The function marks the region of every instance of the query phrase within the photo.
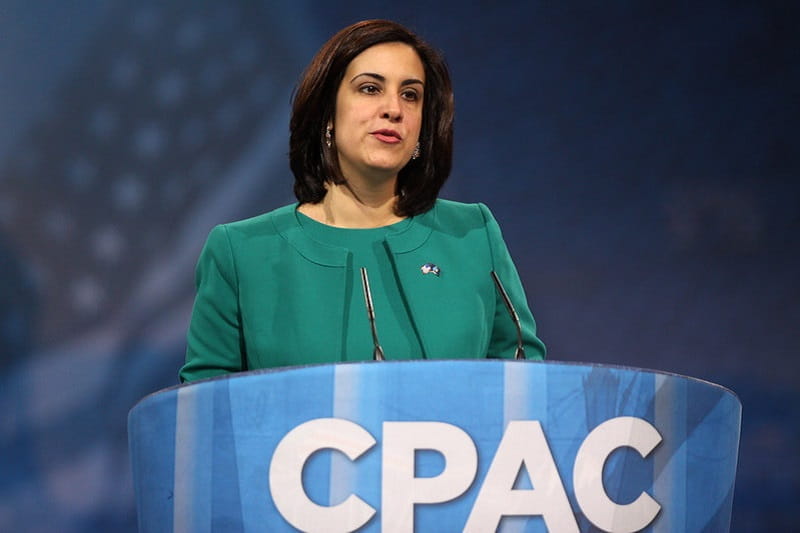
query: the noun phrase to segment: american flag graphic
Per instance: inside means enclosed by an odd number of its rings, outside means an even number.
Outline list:
[[[256,3],[148,3],[126,7],[113,18],[116,23],[102,30],[58,92],[58,108],[52,108],[3,166],[0,187],[2,229],[35,268],[37,288],[47,295],[41,323],[47,343],[57,343],[101,321],[112,319],[130,302],[130,293],[153,258],[173,247],[182,227],[182,217],[200,203],[237,161],[271,112],[285,110],[289,103],[282,86],[289,55],[284,41],[269,37],[266,14]],[[275,125],[285,134],[286,123]]]
[[[218,1],[122,2],[109,11],[67,73],[54,86],[51,105],[32,123],[0,165],[0,271],[4,280],[0,310],[4,372],[0,389],[0,452],[3,458],[0,487],[0,531],[58,531],[131,530],[135,523],[127,453],[126,412],[143,395],[176,382],[193,294],[193,267],[206,235],[213,225],[267,210],[290,201],[291,179],[286,158],[290,93],[306,58],[298,56],[293,20],[301,20],[300,8],[274,8],[263,3]],[[28,342],[35,331],[36,345]]]

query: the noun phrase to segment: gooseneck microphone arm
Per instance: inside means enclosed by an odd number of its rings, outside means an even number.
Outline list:
[[[363,290],[368,317],[370,324],[374,347],[373,354],[373,360],[378,361],[384,361],[385,359],[383,350],[379,343],[375,321],[375,315],[372,297],[366,268],[361,266],[360,270]]]
[[[515,353],[515,359],[520,360],[526,359],[523,343],[520,321],[516,311],[508,295],[495,271],[491,271],[491,275],[498,293],[501,295],[509,314],[516,328],[517,336],[517,345]]]

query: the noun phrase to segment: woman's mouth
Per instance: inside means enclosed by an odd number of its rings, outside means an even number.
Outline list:
[[[377,139],[385,143],[394,144],[401,142],[402,138],[399,133],[393,130],[386,129],[382,129],[371,132],[372,135]]]

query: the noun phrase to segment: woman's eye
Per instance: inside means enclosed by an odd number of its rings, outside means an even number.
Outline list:
[[[416,101],[420,98],[419,97],[418,93],[415,91],[406,91],[402,93],[403,98],[410,101]]]
[[[373,85],[365,85],[361,87],[361,91],[364,93],[369,94],[375,94],[379,92],[379,90],[377,86]]]

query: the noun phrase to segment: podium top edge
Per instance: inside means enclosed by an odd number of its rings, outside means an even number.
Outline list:
[[[285,366],[245,371],[200,379],[186,383],[181,383],[155,391],[143,397],[133,406],[131,410],[151,397],[157,395],[174,390],[199,384],[257,375],[262,375],[297,370],[335,366],[370,365],[378,364],[382,365],[435,364],[503,364],[526,365],[530,364],[581,367],[590,367],[656,374],[683,379],[720,389],[732,395],[740,402],[738,395],[730,389],[722,385],[703,379],[667,371],[615,364],[557,360],[521,360],[499,359],[446,359],[426,360],[414,359],[412,360],[375,361],[351,361]]]

